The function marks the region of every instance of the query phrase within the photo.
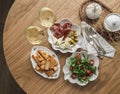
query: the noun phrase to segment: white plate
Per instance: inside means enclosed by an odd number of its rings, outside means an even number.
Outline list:
[[[87,52],[78,52],[74,53],[69,57],[66,59],[66,63],[63,68],[64,78],[64,80],[68,80],[69,82],[79,84],[77,85],[84,86],[86,85],[90,82],[81,83],[83,82],[81,82],[77,79],[72,79],[71,76],[72,72],[69,70],[70,68],[69,64],[70,60],[70,58],[76,56],[77,54],[81,54],[81,56],[84,54],[87,55]],[[99,73],[98,69],[99,65],[99,59],[95,56],[91,54],[88,54],[89,59],[93,59],[94,61],[94,66],[96,66],[96,75],[94,74],[91,76],[89,80],[92,81],[93,81],[98,77]],[[84,57],[82,57],[80,57],[82,58]]]
[[[34,46],[31,51],[30,58],[32,65],[33,68],[35,72],[42,76],[42,77],[50,79],[57,79],[59,77],[60,71],[60,65],[57,55],[52,51],[45,47],[41,46]],[[38,50],[42,50],[46,52],[52,56],[54,57],[54,58],[58,63],[57,68],[58,66],[58,69],[53,76],[54,77],[48,77],[44,72],[42,73],[38,72],[40,71],[35,70],[36,65],[37,65],[33,58],[32,59],[32,55],[35,55],[37,51]]]
[[[48,30],[48,40],[50,44],[51,44],[53,49],[55,50],[59,50],[60,52],[65,53],[70,52],[71,53],[75,52],[79,47],[80,49],[80,45],[79,44],[81,43],[82,39],[81,34],[80,36],[81,32],[80,29],[78,25],[72,24],[72,29],[76,31],[78,36],[78,41],[75,46],[70,49],[72,50],[66,49],[64,50],[56,47],[54,44],[53,37],[52,39],[53,34],[51,30],[50,29],[49,27]],[[72,23],[69,19],[65,18],[63,19],[59,22],[57,23],[64,24],[65,22],[69,22]]]

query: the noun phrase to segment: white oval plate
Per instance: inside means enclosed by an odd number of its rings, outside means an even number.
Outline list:
[[[69,57],[66,59],[66,63],[63,68],[64,78],[64,80],[68,80],[69,82],[79,84],[77,85],[84,86],[86,85],[90,82],[81,83],[83,82],[81,82],[77,79],[72,79],[71,76],[72,72],[69,70],[70,68],[69,64],[70,58],[76,56],[77,54],[81,54],[81,56],[84,54],[87,55],[87,52],[81,51],[83,52],[78,52],[74,53]],[[97,80],[97,78],[99,74],[98,68],[99,66],[99,59],[95,56],[91,54],[88,54],[89,59],[93,59],[95,61],[94,66],[96,66],[96,76],[94,73],[93,76],[91,76],[89,80],[92,81],[94,81],[96,78]],[[84,57],[82,57],[80,57],[82,58]]]
[[[80,49],[80,45],[79,45],[82,41],[81,33],[80,29],[78,25],[72,24],[72,29],[76,31],[77,31],[78,39],[78,41],[75,46],[70,49],[72,50],[66,49],[64,50],[56,47],[54,44],[54,41],[52,37],[53,35],[52,31],[51,31],[49,27],[48,29],[48,40],[50,44],[51,44],[53,49],[55,50],[59,50],[60,52],[65,53],[70,52],[71,53],[75,52],[79,47]],[[69,19],[65,18],[63,19],[59,22],[57,22],[61,24],[61,25],[65,23],[65,22],[69,22],[72,23]]]
[[[60,65],[57,55],[52,51],[45,47],[41,46],[34,46],[31,51],[30,58],[32,65],[33,68],[35,72],[42,76],[42,77],[50,79],[57,79],[59,77],[60,73]],[[42,50],[46,52],[52,56],[54,57],[54,58],[58,63],[57,68],[58,66],[58,69],[54,75],[52,76],[54,77],[48,77],[44,72],[42,73],[38,72],[40,71],[35,70],[36,65],[37,65],[33,58],[32,59],[32,55],[35,55],[37,51],[38,50]]]

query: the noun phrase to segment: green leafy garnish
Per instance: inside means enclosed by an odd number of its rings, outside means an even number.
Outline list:
[[[94,74],[96,74],[96,66],[94,66],[94,60],[90,60],[88,56],[88,55],[83,54],[83,58],[82,59],[79,53],[78,55],[70,58],[70,63],[69,61],[70,67],[70,69],[72,73],[71,77],[74,79],[76,78],[77,79],[81,82],[83,83],[84,82],[89,81],[89,78]]]

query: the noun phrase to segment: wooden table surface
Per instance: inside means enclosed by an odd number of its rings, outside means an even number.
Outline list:
[[[3,39],[4,54],[5,54],[6,61],[11,72],[14,78],[20,86],[26,93],[31,94],[83,94],[119,94],[120,90],[120,57],[119,59],[120,53],[120,43],[113,44],[117,51],[114,57],[115,58],[104,58],[104,59],[100,61],[100,65],[99,69],[100,73],[99,77],[95,81],[90,83],[86,86],[85,87],[81,87],[75,84],[72,84],[67,81],[64,81],[63,75],[62,68],[65,63],[66,58],[70,56],[72,54],[65,53],[67,54],[63,54],[57,51],[54,51],[51,47],[47,40],[43,46],[47,47],[55,52],[58,56],[61,64],[61,68],[60,77],[56,80],[50,80],[42,78],[42,77],[35,73],[32,67],[30,60],[30,52],[33,45],[30,44],[27,40],[24,34],[24,30],[27,26],[31,25],[35,25],[41,27],[39,22],[38,13],[41,8],[45,6],[47,6],[51,8],[55,11],[57,17],[57,21],[61,20],[63,18],[68,18],[72,20],[76,24],[80,25],[79,15],[78,11],[81,3],[85,1],[83,0],[15,0],[15,1],[12,7],[9,12],[5,25]],[[105,0],[102,2],[111,8],[112,8],[114,12],[120,13],[120,0]]]

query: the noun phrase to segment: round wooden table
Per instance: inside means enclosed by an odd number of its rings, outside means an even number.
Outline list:
[[[61,20],[63,18],[68,18],[75,23],[79,25],[80,25],[79,14],[79,10],[80,4],[85,1],[83,0],[15,0],[14,4],[10,10],[6,20],[4,31],[3,40],[4,52],[7,64],[14,78],[20,86],[26,93],[31,94],[118,94],[120,91],[120,57],[119,59],[120,53],[120,45],[119,43],[113,44],[117,51],[114,57],[115,58],[104,58],[104,59],[100,61],[100,65],[99,69],[100,73],[99,77],[95,81],[88,84],[87,86],[83,87],[79,86],[75,84],[72,84],[67,81],[64,80],[63,76],[62,68],[65,63],[66,58],[72,55],[68,53],[64,54],[63,54],[58,51],[54,51],[51,47],[50,43],[49,45],[47,38],[45,43],[43,46],[47,47],[55,52],[58,56],[60,61],[61,67],[60,77],[59,78],[55,80],[51,80],[45,79],[39,75],[35,73],[35,72],[32,68],[32,66],[30,60],[30,52],[33,45],[30,44],[26,38],[24,33],[24,29],[30,25],[33,25],[40,26],[40,24],[38,14],[40,9],[45,6],[52,8],[55,12],[57,17],[57,21]],[[114,10],[115,12],[120,13],[120,0],[105,0],[102,2]]]

